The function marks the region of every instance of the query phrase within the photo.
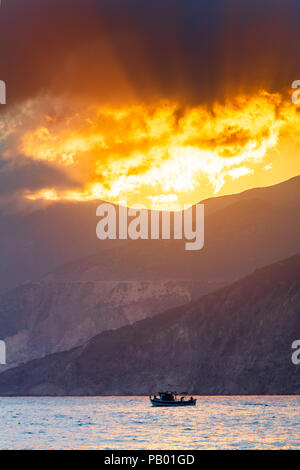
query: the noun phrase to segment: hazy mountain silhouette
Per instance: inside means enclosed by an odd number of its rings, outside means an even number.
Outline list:
[[[300,176],[280,184],[266,188],[253,189],[237,195],[211,199],[205,203],[205,245],[203,250],[196,252],[185,251],[183,241],[109,241],[103,245],[95,236],[96,218],[93,204],[81,205],[76,213],[76,203],[68,213],[68,204],[54,206],[30,215],[24,230],[17,235],[26,234],[25,239],[34,235],[33,249],[28,254],[33,266],[36,258],[37,270],[58,258],[70,257],[76,251],[78,257],[85,240],[90,248],[98,243],[102,250],[97,253],[63,265],[37,281],[29,281],[0,296],[0,336],[7,341],[8,363],[12,365],[58,351],[69,349],[81,344],[102,331],[122,326],[155,315],[169,308],[186,303],[238,279],[260,267],[298,253],[300,245],[299,205],[300,198]],[[12,256],[8,249],[1,265],[4,273],[6,265],[10,266],[12,274],[17,260],[22,264],[18,246]],[[41,259],[35,251],[37,248],[47,256]],[[64,231],[59,231],[56,227],[63,227]],[[17,240],[12,238],[9,243]]]
[[[213,276],[214,280],[229,281],[247,273],[255,268],[290,255],[297,252],[299,245],[299,225],[300,175],[285,182],[270,187],[253,189],[235,195],[213,198],[205,201],[205,248],[197,253],[185,252],[180,242],[156,241],[101,241],[96,238],[96,211],[99,201],[89,202],[57,202],[46,208],[27,214],[1,214],[0,249],[0,293],[25,281],[38,279],[59,266],[71,262],[70,266],[58,270],[55,274],[73,278],[112,279],[145,279],[194,277]],[[111,251],[102,258],[102,251],[110,247]],[[73,263],[77,258],[81,261]]]
[[[298,222],[300,213],[300,176],[271,187],[254,189],[235,195],[205,200],[205,244],[202,250],[193,252],[185,251],[183,241],[154,241],[148,240],[128,241],[89,257],[85,257],[54,270],[47,279],[96,280],[185,279],[197,279],[210,286],[231,282],[259,267],[287,257],[298,252],[300,245],[300,226]]]

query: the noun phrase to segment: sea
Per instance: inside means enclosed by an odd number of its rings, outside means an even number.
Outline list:
[[[117,397],[36,397],[0,398],[0,449],[59,449],[144,450],[249,449],[300,449],[300,396],[202,396],[198,398],[197,407],[159,408],[152,407],[148,397]]]

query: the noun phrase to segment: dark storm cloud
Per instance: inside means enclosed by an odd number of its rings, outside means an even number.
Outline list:
[[[8,103],[29,97],[43,90],[52,90],[56,93],[68,93],[111,100],[135,96],[140,99],[156,96],[171,97],[178,96],[195,101],[210,101],[238,91],[250,91],[254,88],[263,87],[271,91],[288,88],[291,82],[299,76],[300,69],[297,57],[300,7],[299,0],[72,0],[4,0],[0,13],[0,77],[8,83]]]
[[[46,187],[47,188],[76,188],[76,183],[64,173],[48,164],[43,162],[32,161],[28,160],[22,163],[22,157],[20,157],[22,164],[20,162],[12,161],[5,162],[0,160],[0,197],[7,195],[27,191],[36,191]]]
[[[300,0],[21,0],[3,0],[0,10],[0,79],[5,81],[7,86],[7,106],[0,106],[0,116],[13,106],[45,93],[50,96],[86,99],[90,102],[100,100],[120,103],[132,100],[151,100],[159,98],[173,98],[196,104],[214,102],[239,93],[256,91],[261,88],[271,92],[288,90],[293,80],[300,78],[300,63],[298,59],[298,44],[300,20]],[[43,162],[26,161],[21,157],[5,163],[0,161],[0,195],[55,186],[69,189],[75,185],[66,174]]]

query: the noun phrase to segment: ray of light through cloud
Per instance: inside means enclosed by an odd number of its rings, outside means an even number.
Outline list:
[[[218,194],[227,181],[237,180],[264,168],[272,168],[265,160],[267,154],[278,146],[283,138],[295,134],[299,126],[299,118],[296,108],[285,101],[279,93],[273,94],[262,91],[253,96],[238,96],[234,100],[221,104],[216,102],[211,106],[185,106],[177,102],[167,101],[150,104],[142,103],[129,104],[116,107],[77,103],[45,95],[27,101],[8,111],[1,123],[0,140],[3,158],[10,161],[22,154],[24,160],[45,162],[71,175],[77,183],[77,187],[73,189],[46,187],[23,194],[28,199],[58,200],[62,199],[77,200],[102,199],[115,202],[126,199],[129,204],[159,202],[169,209],[174,204],[196,203],[202,195],[202,188],[209,188],[210,194]]]

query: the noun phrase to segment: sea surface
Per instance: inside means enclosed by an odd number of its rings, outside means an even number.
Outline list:
[[[133,449],[290,449],[300,449],[300,397],[262,397],[251,396],[217,397],[198,397],[197,407],[177,408],[159,408],[151,407],[148,397],[101,397],[23,398],[0,398],[0,449],[100,449],[104,450]]]

